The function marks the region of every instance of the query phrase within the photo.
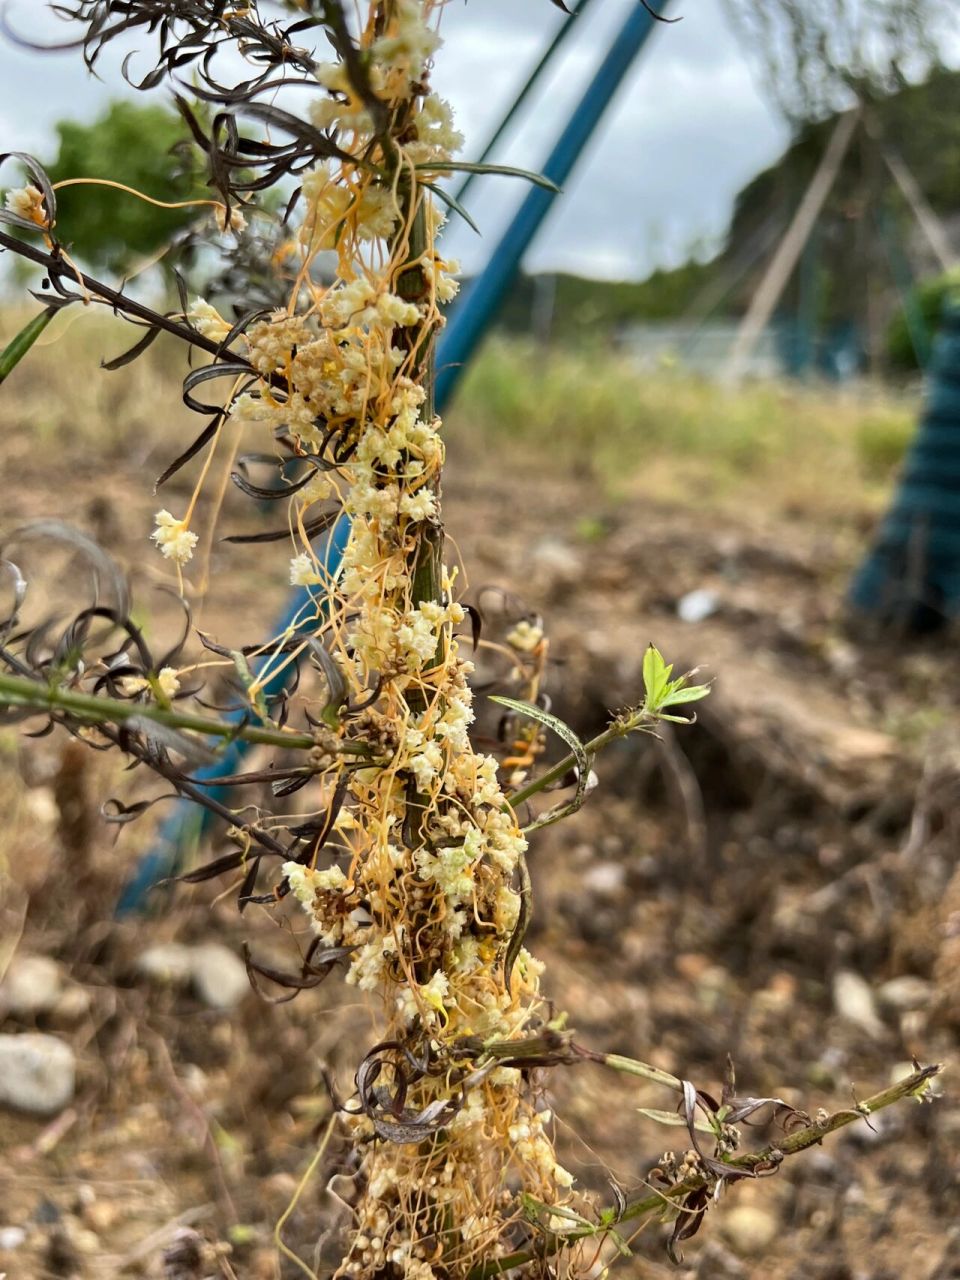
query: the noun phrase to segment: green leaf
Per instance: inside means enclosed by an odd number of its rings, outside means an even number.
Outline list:
[[[52,307],[32,318],[15,336],[0,354],[0,385],[4,381],[33,345],[40,335],[49,324],[56,312]]]
[[[436,196],[458,213],[477,234],[481,234],[478,225],[460,201],[448,192],[434,183],[422,181],[420,185],[431,191]]]
[[[562,191],[552,180],[537,172],[509,165],[450,161],[442,162],[428,162],[415,167],[422,170],[441,172],[466,172],[480,174],[490,174],[523,178],[538,186],[558,194]]]
[[[638,1113],[645,1117],[665,1126],[687,1128],[687,1122],[685,1116],[674,1111],[669,1111],[647,1108],[637,1108]],[[707,1121],[698,1115],[694,1123],[695,1130],[708,1134],[714,1134],[714,1129]]]
[[[709,685],[698,685],[685,687],[681,686],[668,690],[660,705],[665,706],[671,706],[677,704],[693,702],[708,696],[711,690]]]
[[[245,656],[240,650],[231,650],[230,655],[236,671],[245,690],[250,697],[254,708],[259,718],[265,722],[269,720],[263,689],[256,686],[256,680]]]
[[[645,653],[643,663],[643,678],[648,709],[655,712],[661,704],[663,696],[666,691],[673,668],[672,665],[667,665],[658,649],[651,642]]]

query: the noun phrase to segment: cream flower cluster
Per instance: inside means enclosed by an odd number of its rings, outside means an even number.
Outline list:
[[[198,542],[198,535],[188,529],[187,521],[178,519],[165,509],[156,512],[155,519],[156,528],[151,536],[164,557],[172,560],[180,566],[189,561]]]
[[[9,212],[34,223],[40,227],[46,227],[48,223],[48,214],[45,207],[43,193],[31,183],[22,188],[12,189],[6,193],[5,206]]]

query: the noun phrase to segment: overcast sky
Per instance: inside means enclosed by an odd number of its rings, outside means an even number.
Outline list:
[[[684,20],[656,27],[524,262],[529,270],[561,269],[614,278],[642,278],[658,265],[676,265],[696,244],[716,239],[724,230],[735,193],[750,177],[777,157],[787,141],[786,130],[762,96],[752,67],[730,29],[720,0],[672,0],[671,14]],[[548,0],[452,0],[441,24],[446,43],[437,60],[433,84],[452,104],[467,141],[466,156],[477,154],[563,16]],[[0,40],[0,135],[4,147],[50,156],[53,125],[63,117],[84,120],[95,116],[109,98],[127,92],[119,73],[119,56],[103,60],[100,81],[88,76],[77,52],[37,55]],[[538,168],[634,0],[596,0],[498,159]],[[484,178],[470,205],[483,233],[482,239],[461,226],[451,238],[467,269],[480,263],[523,193],[519,182]],[[7,10],[11,26],[40,40],[60,38],[77,30],[56,20],[37,0],[14,0]]]

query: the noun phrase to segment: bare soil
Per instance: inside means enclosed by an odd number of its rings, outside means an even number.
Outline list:
[[[854,522],[828,529],[751,512],[706,517],[691,504],[666,508],[641,491],[614,501],[565,476],[531,482],[471,449],[455,457],[445,495],[450,533],[469,573],[469,594],[496,582],[543,615],[550,638],[553,706],[585,739],[640,696],[642,650],[651,639],[680,667],[703,663],[716,685],[695,726],[619,744],[599,764],[600,786],[578,817],[538,835],[531,856],[536,911],[527,944],[547,963],[545,986],[586,1046],[643,1058],[716,1092],[731,1054],[742,1093],[779,1095],[811,1112],[842,1107],[885,1086],[904,1061],[955,1060],[960,1016],[960,889],[956,843],[960,742],[953,638],[879,645],[859,639],[843,617],[842,589],[866,535]],[[324,1072],[347,1094],[359,1051],[375,1037],[375,1013],[334,977],[288,1004],[268,1004],[253,992],[225,1015],[178,988],[158,988],[136,974],[137,954],[158,941],[219,941],[291,968],[297,958],[296,920],[285,931],[254,908],[241,917],[220,882],[159,895],[150,919],[114,921],[111,910],[120,884],[150,837],[158,809],[118,833],[97,815],[105,796],[160,793],[123,777],[118,764],[52,736],[16,748],[9,733],[0,760],[0,789],[7,802],[2,952],[54,956],[87,995],[86,1006],[0,1030],[47,1029],[71,1042],[81,1063],[75,1103],[51,1122],[5,1113],[0,1121],[0,1228],[23,1227],[26,1236],[0,1255],[0,1273],[13,1278],[225,1275],[255,1280],[306,1274],[272,1243],[278,1219],[287,1245],[325,1276],[316,1242],[343,1217],[336,1147],[290,1208],[330,1109]],[[709,1215],[680,1272],[666,1261],[663,1225],[647,1226],[613,1274],[835,1280],[960,1277],[960,1115],[949,1076],[933,1105],[908,1104],[856,1125],[757,1184],[737,1185]],[[154,588],[162,575],[146,540],[153,508],[136,455],[115,463],[105,484],[102,460],[19,448],[6,449],[3,528],[52,512],[81,524],[129,565],[144,621],[161,635],[174,633],[177,614]],[[664,1147],[684,1148],[683,1131],[657,1128],[636,1109],[672,1105],[653,1089],[586,1065],[546,1077],[563,1160],[601,1204],[640,1192]],[[284,591],[266,553],[216,545],[202,629],[245,641],[262,638]],[[681,622],[676,606],[693,589],[713,592],[713,612],[700,623]],[[865,1008],[837,998],[837,973],[859,974],[871,992]],[[887,983],[908,974],[920,980],[911,1008],[895,1008]],[[221,527],[257,527],[248,505],[229,494]],[[191,1263],[191,1229],[206,1251]],[[759,1145],[770,1135],[744,1130],[744,1142]]]

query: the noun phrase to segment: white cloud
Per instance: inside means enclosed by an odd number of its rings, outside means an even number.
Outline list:
[[[641,277],[656,265],[676,263],[695,241],[722,232],[737,190],[780,152],[788,135],[756,88],[753,72],[726,21],[720,0],[672,0],[671,12],[683,21],[656,27],[526,258],[528,266]],[[475,155],[509,104],[563,16],[548,0],[472,0],[449,5],[443,16],[444,47],[434,76],[438,89],[452,100],[471,155]],[[38,55],[0,41],[0,111],[7,145],[49,155],[57,119],[91,119],[111,97],[127,92],[119,74],[120,52],[111,51],[101,68],[102,81],[88,77],[78,52]],[[627,12],[638,0],[594,0],[499,159],[539,169]],[[469,269],[480,265],[525,192],[519,183],[486,178],[476,185],[470,203],[484,231],[483,241],[461,225],[450,237]],[[76,31],[30,0],[18,0],[8,15],[14,28],[46,42]],[[149,48],[149,37],[141,34],[128,47]]]

